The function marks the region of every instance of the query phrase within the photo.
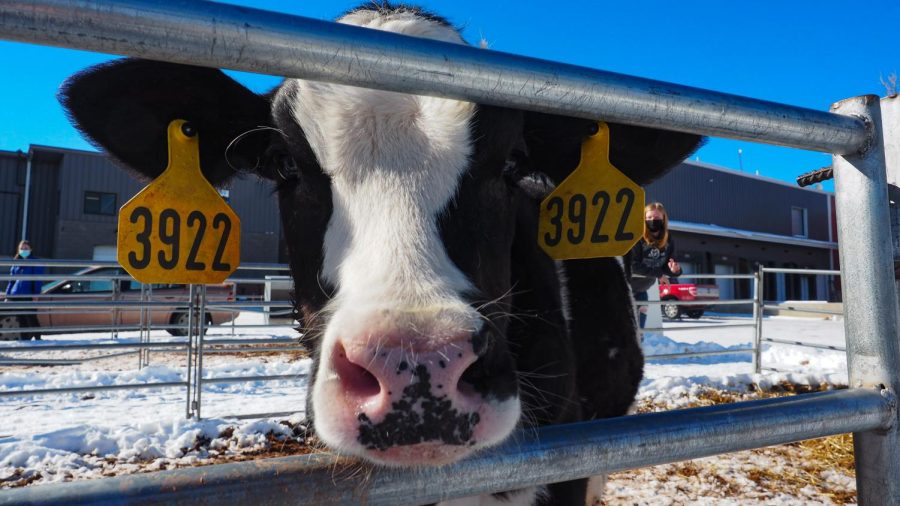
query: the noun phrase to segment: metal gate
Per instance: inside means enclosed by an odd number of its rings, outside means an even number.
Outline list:
[[[723,406],[635,416],[554,427],[516,435],[506,445],[451,466],[402,472],[388,469],[364,470],[330,455],[299,456],[22,489],[0,493],[0,503],[181,503],[200,504],[247,503],[389,504],[430,502],[467,495],[498,491],[847,432],[854,432],[860,504],[900,504],[900,444],[898,440],[896,394],[900,385],[900,345],[897,338],[897,296],[894,284],[886,167],[895,183],[900,169],[900,100],[863,96],[837,102],[828,113],[585,68],[293,16],[201,1],[161,4],[155,0],[93,1],[89,0],[7,0],[0,4],[0,37],[11,40],[324,81],[408,93],[432,95],[503,106],[761,142],[833,153],[851,390]]]

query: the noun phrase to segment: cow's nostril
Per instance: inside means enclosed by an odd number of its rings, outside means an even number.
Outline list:
[[[346,392],[357,397],[371,397],[377,395],[382,390],[376,377],[365,368],[351,361],[348,357],[346,351],[342,345],[338,344],[335,350],[333,360],[335,369]]]
[[[466,369],[460,377],[457,387],[457,390],[464,396],[470,397],[479,394],[484,395],[489,389],[489,379],[485,369],[485,359],[482,357],[477,360]]]

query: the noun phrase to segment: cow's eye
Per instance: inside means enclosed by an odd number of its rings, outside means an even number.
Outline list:
[[[523,151],[517,150],[513,150],[507,159],[502,172],[503,176],[507,183],[520,189],[527,195],[534,199],[542,199],[554,189],[555,185],[546,174],[534,168],[530,162],[530,158]]]

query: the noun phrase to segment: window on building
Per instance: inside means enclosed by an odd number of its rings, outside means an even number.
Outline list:
[[[84,195],[84,214],[94,214],[115,216],[117,209],[117,195],[114,193],[109,193],[86,191]]]
[[[791,208],[792,218],[792,235],[798,237],[808,237],[808,231],[807,208],[793,207]]]

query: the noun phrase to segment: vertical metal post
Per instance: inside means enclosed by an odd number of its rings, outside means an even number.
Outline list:
[[[121,294],[120,286],[121,280],[111,278],[113,306],[112,317],[112,323],[113,329],[111,335],[111,339],[118,339],[118,331],[120,316],[120,312],[119,307],[115,304],[120,301],[120,292]]]
[[[195,383],[195,399],[194,418],[198,420],[201,419],[201,401],[203,382],[203,356],[205,325],[205,314],[207,290],[206,285],[201,285],[200,290],[200,301],[199,312],[197,316],[198,320],[197,347],[196,356],[197,354],[197,365],[195,369],[196,382]]]
[[[148,344],[151,340],[152,322],[152,316],[153,308],[148,306],[147,313],[147,334],[146,341]],[[153,297],[153,285],[151,284],[147,286],[147,301],[152,303]],[[148,367],[150,363],[151,348],[144,349],[145,365]]]
[[[754,301],[753,308],[754,329],[753,358],[753,367],[754,373],[760,373],[762,369],[761,363],[762,339],[762,326],[764,311],[763,283],[764,275],[764,266],[760,265],[757,271],[754,275],[753,286],[753,297]]]
[[[855,388],[880,388],[884,396],[894,400],[894,426],[887,431],[854,433],[854,442],[859,505],[900,505],[900,449],[895,396],[900,389],[900,342],[898,338],[898,310],[893,271],[893,254],[891,241],[882,117],[878,96],[867,95],[848,99],[832,105],[832,112],[863,118],[870,130],[869,142],[859,153],[833,156],[845,321],[850,387]]]
[[[147,309],[144,304],[146,301],[146,284],[142,282],[140,285],[140,297],[141,305],[140,310],[139,333],[139,343],[144,345],[145,341],[144,335],[145,325],[145,310]],[[145,348],[138,348],[138,360],[139,358],[138,370],[142,369],[144,365],[144,354]]]
[[[24,197],[22,221],[21,240],[28,240],[27,229],[29,212],[30,192],[32,169],[33,153],[31,148],[29,148],[26,159],[26,174],[24,190]]]
[[[193,359],[192,340],[192,324],[195,290],[195,285],[191,284],[189,286],[188,313],[187,352],[187,368],[186,375],[187,389],[186,412],[186,418],[191,418],[192,414],[193,388],[194,384],[192,376],[192,369],[191,364]]]

